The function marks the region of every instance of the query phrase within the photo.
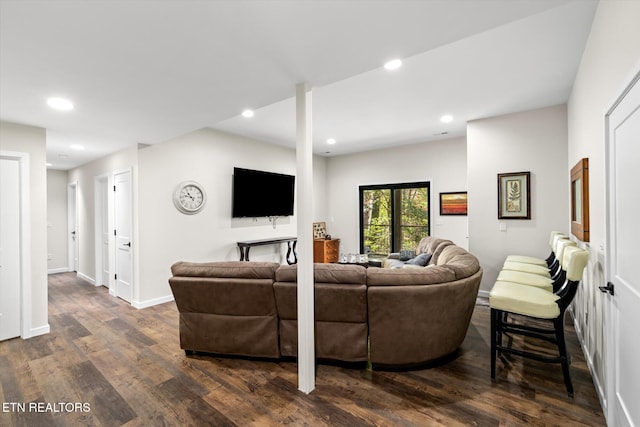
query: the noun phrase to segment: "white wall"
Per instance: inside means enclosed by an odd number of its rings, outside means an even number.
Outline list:
[[[328,233],[341,240],[341,252],[359,252],[359,186],[366,185],[426,181],[431,181],[431,235],[450,239],[463,247],[467,247],[467,216],[439,216],[439,192],[467,191],[467,168],[466,142],[463,137],[443,140],[329,158],[327,169],[327,192],[329,200],[326,222]]]
[[[105,174],[110,174],[114,171],[133,168],[134,198],[135,191],[136,170],[138,147],[133,145],[132,147],[102,158],[77,168],[68,171],[68,183],[77,182],[77,198],[76,202],[78,213],[77,234],[79,250],[79,264],[77,272],[80,276],[89,281],[95,283],[95,222],[94,177]],[[110,185],[114,184],[110,178]]]
[[[605,245],[606,234],[605,209],[604,114],[630,81],[632,76],[640,70],[640,1],[601,1],[596,12],[590,34],[568,104],[568,161],[565,167],[570,169],[580,158],[589,157],[590,243],[579,245],[590,251],[590,259],[573,306],[573,310],[577,331],[581,338],[600,395],[605,396],[604,323],[603,297],[596,287],[604,285]]]
[[[170,266],[177,261],[204,261],[239,260],[237,241],[298,235],[295,215],[277,220],[275,230],[267,218],[251,219],[231,219],[231,212],[233,167],[240,167],[296,175],[296,159],[294,150],[209,129],[203,129],[160,144],[151,146],[139,151],[139,200],[138,220],[139,240],[138,250],[139,264],[139,301],[143,304],[164,299],[171,295],[168,280],[170,276]],[[193,180],[202,184],[207,194],[207,204],[203,211],[195,215],[184,215],[175,208],[172,201],[173,193],[179,182]],[[314,213],[319,219],[324,217],[326,194],[324,187],[326,159],[315,157],[314,162]],[[250,257],[251,261],[268,261],[285,262],[285,251],[282,247],[264,246],[251,249]]]
[[[508,254],[518,254],[545,257],[549,254],[548,239],[551,230],[568,232],[569,206],[569,170],[567,166],[567,121],[566,109],[564,105],[468,122],[467,130],[467,147],[469,211],[469,250],[478,257],[484,272],[480,290],[489,292]],[[531,171],[531,220],[498,220],[497,173]],[[506,231],[499,231],[499,222],[506,223]]]
[[[46,134],[45,129],[4,122],[0,122],[0,150],[29,153],[30,214],[31,252],[31,336],[49,332],[48,318],[47,269],[47,187],[46,164]]]
[[[68,172],[56,170],[47,170],[47,242],[48,274],[68,271],[68,255],[67,248],[68,244],[67,215],[67,194]]]

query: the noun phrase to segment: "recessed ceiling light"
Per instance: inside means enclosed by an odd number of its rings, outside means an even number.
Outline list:
[[[250,118],[254,116],[254,111],[247,109],[242,112],[242,116],[246,118]]]
[[[330,145],[332,145],[336,144],[336,139],[332,138],[330,138],[326,140],[326,143]]]
[[[50,98],[47,100],[47,104],[52,108],[57,110],[68,111],[73,109],[74,107],[73,103],[67,99],[54,97],[55,98]]]
[[[395,59],[389,61],[384,64],[384,68],[388,70],[394,70],[400,68],[402,65],[402,61],[399,59]]]
[[[83,150],[86,148],[83,146],[78,144],[74,144],[70,146],[71,149],[79,151]]]
[[[452,121],[453,119],[454,118],[450,115],[443,115],[440,119],[440,121],[444,123],[448,123]]]

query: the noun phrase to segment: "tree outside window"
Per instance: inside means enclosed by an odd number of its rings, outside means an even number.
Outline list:
[[[429,182],[418,182],[420,183],[391,184],[360,187],[360,210],[361,214],[360,229],[360,237],[361,252],[367,252],[378,255],[384,255],[402,250],[414,250],[422,238],[430,233],[429,220],[430,216],[429,207],[430,187]]]

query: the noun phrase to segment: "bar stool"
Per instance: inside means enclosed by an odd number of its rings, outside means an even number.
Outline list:
[[[550,273],[551,277],[541,275],[523,271],[516,270],[517,266],[512,262],[510,265],[512,269],[502,269],[497,278],[497,281],[502,282],[518,283],[526,285],[539,287],[552,292],[556,292],[564,283],[566,278],[564,268],[559,264],[556,270]],[[562,259],[565,248],[569,246],[576,246],[576,243],[567,239],[557,239],[554,250],[554,254],[558,259]]]
[[[549,245],[551,249],[551,253],[549,255],[546,259],[542,259],[535,257],[520,255],[509,255],[505,261],[512,261],[524,263],[527,263],[544,266],[551,267],[553,263],[557,261],[557,257],[555,255],[555,246],[558,239],[569,239],[569,236],[561,232],[557,231],[551,231],[549,241]]]
[[[575,296],[579,284],[588,261],[588,252],[579,248],[570,246],[565,249],[562,260],[562,265],[566,272],[566,281],[556,294],[537,287],[513,283],[496,283],[490,293],[491,321],[491,377],[495,378],[497,353],[507,353],[547,363],[561,363],[565,385],[569,396],[573,397],[574,392],[569,369],[569,360],[566,348],[564,332],[564,316],[567,308]],[[503,334],[516,334],[541,339],[557,345],[558,356],[545,355],[512,347],[512,339],[506,347],[502,342]],[[551,321],[553,328],[546,328],[513,322],[513,316],[506,316],[514,314],[519,315],[517,319],[525,321],[531,319]]]

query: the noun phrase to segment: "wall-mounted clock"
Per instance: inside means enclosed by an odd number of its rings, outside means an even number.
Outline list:
[[[179,211],[185,214],[195,214],[199,212],[204,208],[206,201],[206,194],[203,188],[199,183],[192,181],[186,181],[179,184],[174,192],[173,199],[174,204]]]

